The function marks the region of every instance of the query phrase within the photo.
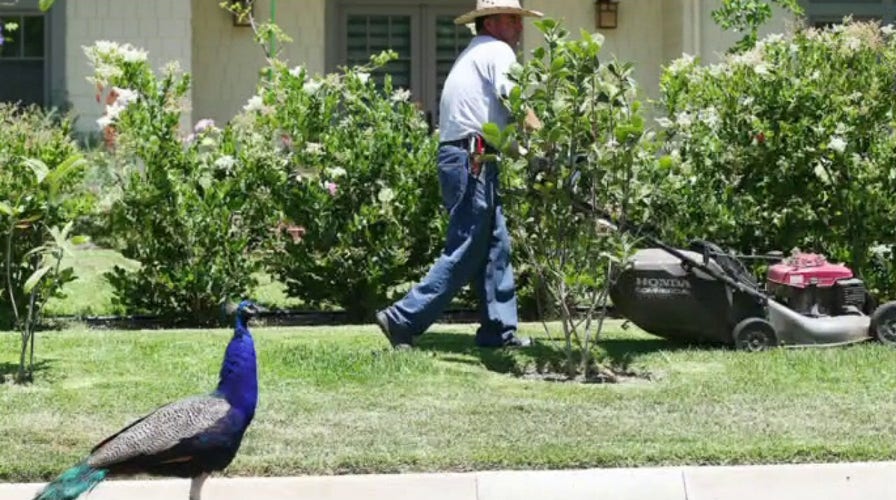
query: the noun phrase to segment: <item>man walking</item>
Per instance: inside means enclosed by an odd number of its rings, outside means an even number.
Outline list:
[[[475,337],[476,344],[483,347],[526,347],[532,340],[517,336],[517,306],[509,237],[498,192],[499,172],[497,162],[482,162],[481,155],[495,152],[482,139],[482,126],[490,121],[503,128],[511,118],[501,99],[514,87],[507,74],[516,59],[515,49],[520,40],[523,16],[541,17],[541,13],[521,8],[518,0],[477,0],[476,9],[457,18],[455,24],[475,23],[477,34],[455,62],[445,82],[440,104],[438,167],[443,203],[450,216],[444,250],[429,272],[405,297],[389,307],[376,313],[376,322],[394,348],[411,347],[415,337],[424,333],[439,316],[462,286],[471,283],[477,296],[480,324]],[[527,122],[534,127],[541,126],[531,112]]]

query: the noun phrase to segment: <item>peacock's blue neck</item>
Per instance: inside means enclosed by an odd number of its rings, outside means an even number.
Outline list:
[[[224,359],[221,369],[219,382],[216,392],[225,398],[231,406],[240,411],[250,419],[254,416],[257,403],[258,395],[257,369],[256,356],[253,339],[242,317],[238,317],[233,337],[226,348]]]

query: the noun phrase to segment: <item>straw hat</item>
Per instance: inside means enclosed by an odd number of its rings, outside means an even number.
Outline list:
[[[520,4],[519,0],[477,0],[476,9],[460,16],[454,20],[455,24],[460,25],[470,23],[479,17],[500,14],[514,14],[523,16],[542,17],[543,13],[533,10],[523,9]]]

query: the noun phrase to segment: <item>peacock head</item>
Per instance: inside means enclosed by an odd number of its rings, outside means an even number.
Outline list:
[[[241,324],[246,324],[250,318],[254,317],[257,314],[266,310],[250,300],[244,300],[237,304],[230,301],[226,301],[221,305],[222,313],[225,317],[235,317]]]
[[[256,304],[249,300],[244,300],[240,302],[236,309],[236,315],[242,319],[247,320],[253,317],[258,313],[261,312],[261,308]]]

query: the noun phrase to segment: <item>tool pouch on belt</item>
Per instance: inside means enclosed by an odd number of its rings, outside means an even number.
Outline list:
[[[483,162],[482,158],[485,152],[485,142],[481,135],[476,134],[470,138],[469,145],[469,150],[471,169],[471,173],[478,178],[482,170]]]

